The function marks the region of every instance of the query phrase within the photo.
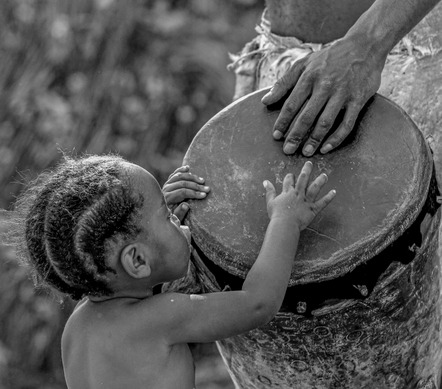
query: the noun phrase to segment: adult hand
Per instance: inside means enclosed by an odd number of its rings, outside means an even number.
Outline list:
[[[385,61],[385,55],[374,55],[371,49],[352,39],[343,38],[332,45],[301,59],[295,63],[283,77],[279,79],[269,93],[263,97],[262,101],[266,106],[279,102],[293,88],[285,102],[274,126],[273,138],[279,140],[285,136],[283,148],[285,154],[293,154],[308,136],[303,148],[303,155],[312,156],[322,143],[321,153],[326,153],[337,147],[347,136],[351,132],[360,111],[365,104],[376,92],[380,86],[381,74]],[[323,142],[339,113],[344,109],[345,113],[336,130]]]

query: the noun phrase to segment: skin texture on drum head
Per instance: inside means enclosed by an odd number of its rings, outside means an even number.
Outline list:
[[[336,189],[337,193],[332,203],[318,215],[308,228],[302,232],[291,276],[290,286],[336,278],[349,272],[378,253],[397,238],[416,218],[426,197],[432,172],[432,162],[429,150],[421,133],[401,108],[382,96],[376,94],[362,111],[351,134],[337,150],[325,155],[319,154],[307,158],[298,153],[287,157],[282,151],[282,142],[273,140],[272,129],[279,112],[278,108],[270,110],[260,102],[267,89],[246,96],[230,105],[213,117],[196,135],[185,156],[184,163],[189,165],[193,173],[206,178],[206,184],[212,188],[206,199],[192,202],[186,223],[190,226],[195,243],[212,262],[232,274],[244,278],[258,255],[268,222],[263,181],[269,179],[280,193],[283,177],[290,172],[297,176],[306,160],[311,160],[314,166],[312,178],[323,172],[330,178],[319,194],[323,195],[331,189]]]

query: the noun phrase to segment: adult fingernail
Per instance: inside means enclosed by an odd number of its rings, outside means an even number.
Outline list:
[[[323,146],[320,151],[324,154],[327,153],[332,150],[333,146],[331,144],[327,144]]]
[[[273,136],[275,140],[278,140],[282,138],[283,137],[283,133],[277,130],[273,132]]]
[[[207,191],[210,189],[208,186],[204,186],[203,188],[206,192]]]
[[[204,192],[198,192],[198,195],[202,197],[205,197],[206,195],[206,193]]]
[[[284,146],[283,150],[285,154],[293,154],[296,150],[298,146],[297,144],[292,143],[288,143]]]
[[[305,155],[309,156],[313,154],[314,150],[313,146],[309,144],[305,146],[303,151]]]
[[[199,176],[199,180],[203,182],[204,182],[204,178],[200,177]]]
[[[189,209],[188,205],[187,204],[183,204],[182,207],[183,210],[186,211]]]

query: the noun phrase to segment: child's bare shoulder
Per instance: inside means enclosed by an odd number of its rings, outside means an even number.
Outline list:
[[[68,334],[79,325],[79,322],[83,321],[84,316],[84,308],[88,302],[88,298],[84,298],[84,299],[78,302],[66,323],[65,328],[63,334],[64,336]]]
[[[80,339],[86,339],[86,334],[90,334],[93,333],[95,338],[99,337],[106,332],[106,330],[116,326],[121,317],[127,317],[127,312],[123,305],[113,301],[103,302],[98,303],[90,301],[87,297],[77,304],[66,324],[63,333],[63,342],[67,341],[71,338],[75,338],[76,343]]]
[[[110,338],[115,339],[124,339],[124,343],[118,347],[136,347],[142,344],[154,347],[161,344],[165,345],[169,344],[169,332],[176,313],[177,306],[180,305],[179,296],[172,294],[159,294],[145,299],[116,299],[100,302],[94,302],[87,299],[79,303],[68,320],[62,335],[62,349],[66,360],[69,356],[82,355],[87,348],[93,344],[96,350],[101,349],[106,349]],[[115,334],[120,335],[115,338]]]
[[[167,308],[164,301],[169,301],[168,296],[160,295],[141,299],[118,298],[100,302],[94,302],[86,299],[78,303],[72,314],[66,324],[63,336],[66,340],[71,336],[75,336],[80,332],[84,334],[86,329],[90,333],[95,333],[97,337],[103,336],[110,331],[116,331],[120,333],[125,331],[136,335],[138,328],[142,331],[148,329],[151,331],[160,332],[163,325],[162,315]]]
[[[85,298],[78,303],[67,321],[63,332],[62,339],[62,345],[69,345],[71,339],[75,338],[76,343],[77,342],[85,337],[83,336],[76,336],[80,334],[80,332],[84,334],[86,329],[94,326],[92,322],[94,318],[89,306],[91,304],[89,300]]]

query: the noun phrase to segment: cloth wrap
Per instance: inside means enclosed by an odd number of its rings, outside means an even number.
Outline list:
[[[233,62],[228,65],[228,69],[234,72],[236,76],[235,90],[233,100],[236,100],[245,95],[257,90],[274,85],[276,81],[284,75],[296,61],[312,53],[333,45],[336,41],[325,43],[310,43],[304,42],[295,37],[282,36],[272,33],[270,23],[266,16],[265,10],[259,24],[255,29],[258,34],[252,41],[248,42],[239,54],[228,54]],[[391,51],[387,58],[387,63],[398,59],[405,60],[404,65],[406,66],[412,62],[415,57],[419,58],[428,54],[429,48],[413,45],[411,34],[405,36]]]

